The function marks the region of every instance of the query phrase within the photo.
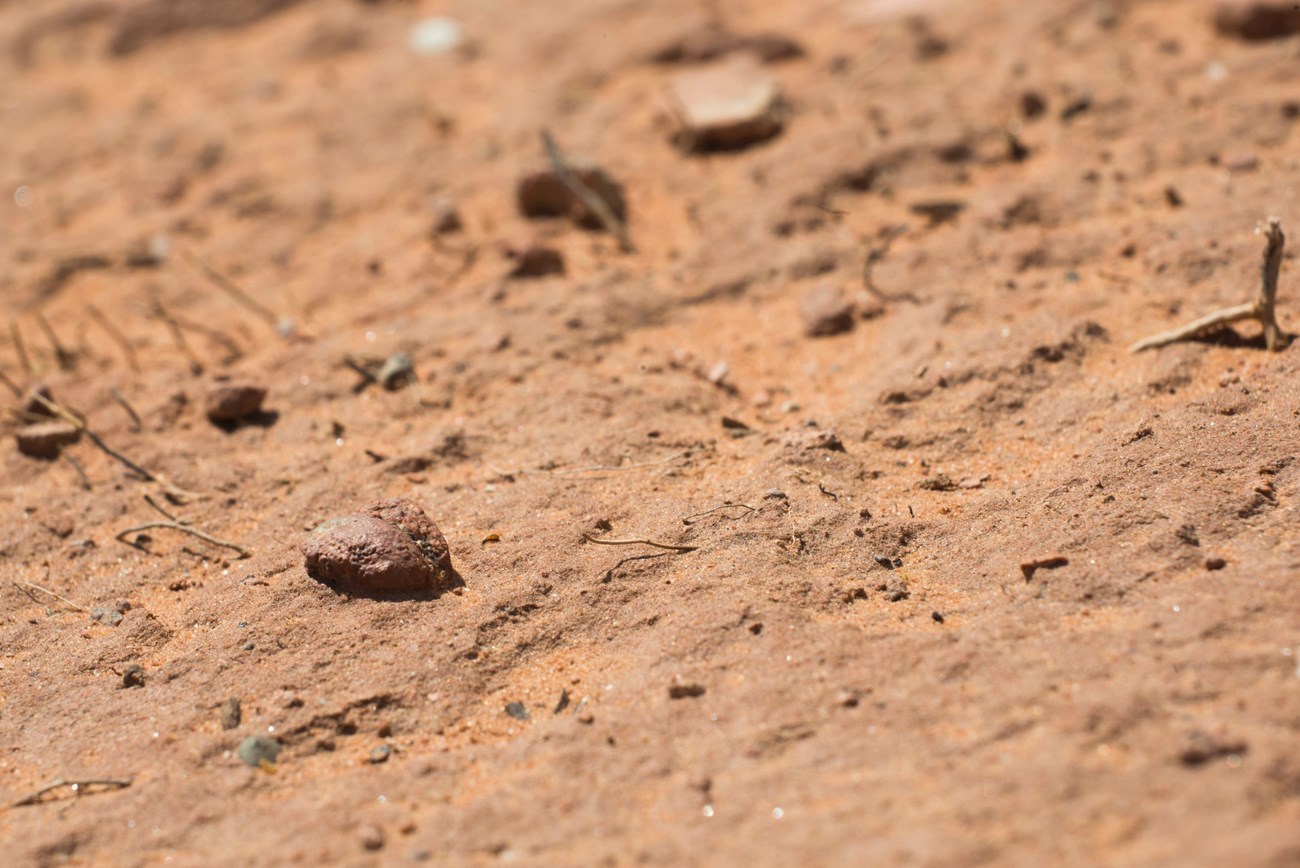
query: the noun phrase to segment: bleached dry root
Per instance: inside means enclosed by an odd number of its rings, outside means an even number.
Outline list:
[[[1181,327],[1146,338],[1132,345],[1129,351],[1134,353],[1148,349],[1162,347],[1175,342],[1194,339],[1213,333],[1233,323],[1250,319],[1258,320],[1262,325],[1267,348],[1271,351],[1279,351],[1287,346],[1290,338],[1282,332],[1276,320],[1275,305],[1278,281],[1285,238],[1278,217],[1269,217],[1264,230],[1266,245],[1261,266],[1261,276],[1258,296],[1255,301],[1218,310]]]

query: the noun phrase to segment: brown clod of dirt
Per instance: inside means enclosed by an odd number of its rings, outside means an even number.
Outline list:
[[[574,194],[553,169],[548,168],[533,172],[520,179],[516,192],[517,205],[523,215],[530,218],[553,217],[567,217],[578,225],[588,229],[598,229],[603,226],[600,217]],[[577,158],[569,158],[570,167],[575,178],[601,200],[619,221],[627,222],[627,204],[624,186],[603,168],[588,160]]]
[[[849,332],[854,326],[854,304],[833,284],[822,284],[809,292],[801,301],[801,312],[803,317],[805,333],[811,337],[829,336]]]
[[[57,458],[63,446],[77,442],[80,436],[80,430],[71,424],[61,421],[52,421],[29,425],[19,429],[16,433],[16,440],[19,451],[28,456],[43,459],[52,459]]]
[[[512,256],[515,260],[515,265],[509,275],[514,278],[536,278],[563,274],[565,270],[563,255],[557,249],[539,244],[534,244],[512,252]]]
[[[359,513],[330,520],[319,526],[302,545],[308,574],[314,579],[349,590],[372,591],[416,591],[445,589],[453,576],[447,543],[437,526],[416,504],[402,497],[372,502]]]
[[[1293,2],[1280,2],[1276,0],[1223,0],[1215,6],[1213,19],[1216,30],[1223,35],[1251,41],[1261,41],[1286,38],[1300,32],[1300,5]]]
[[[214,423],[227,423],[239,421],[259,413],[267,393],[264,388],[249,384],[220,383],[213,386],[206,395],[205,410],[207,418]]]

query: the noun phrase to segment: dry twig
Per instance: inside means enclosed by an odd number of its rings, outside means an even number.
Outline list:
[[[697,550],[697,546],[683,546],[661,543],[646,539],[632,539],[622,540],[600,539],[595,538],[583,533],[583,538],[588,542],[601,545],[621,546],[634,545],[646,545],[670,551],[681,552],[687,552]]]
[[[167,326],[175,345],[189,360],[191,373],[197,376],[203,373],[204,366],[186,339],[180,324],[166,309],[156,293],[150,292],[149,296],[151,313]]]
[[[91,787],[98,788],[92,792],[106,792],[112,790],[123,789],[132,785],[133,779],[127,778],[121,779],[111,778],[71,780],[60,778],[27,796],[11,804],[12,807],[35,805],[43,803],[45,794],[66,787],[71,787],[77,796],[83,795],[83,789]]]
[[[1258,296],[1254,301],[1218,310],[1181,327],[1143,339],[1129,347],[1132,353],[1152,348],[1159,348],[1175,342],[1199,338],[1218,331],[1230,324],[1253,318],[1261,323],[1266,346],[1271,351],[1279,351],[1287,345],[1289,338],[1279,327],[1275,314],[1275,303],[1285,237],[1277,217],[1269,217],[1264,230],[1266,245],[1261,264]]]
[[[110,394],[117,403],[122,406],[132,420],[133,428],[134,432],[140,432],[143,428],[142,421],[140,417],[128,400],[115,388],[110,388]]]
[[[93,487],[84,469],[78,461],[68,452],[64,450],[60,450],[61,455],[73,468],[76,472],[80,480],[83,490],[91,491]]]
[[[26,351],[25,345],[22,338],[20,330],[16,321],[11,321],[10,328],[12,340],[19,358],[22,367],[28,379],[32,381],[35,377],[35,371],[29,356]]]
[[[627,254],[634,251],[625,223],[619,219],[607,203],[578,178],[564,158],[549,130],[543,129],[541,135],[543,145],[556,176],[567,189],[598,217],[604,228],[618,239],[620,249]]]
[[[746,510],[751,513],[759,510],[746,504],[740,503],[727,502],[711,509],[700,512],[683,517],[682,521],[684,525],[691,525],[696,523],[702,518],[720,511],[733,508],[738,508]],[[735,516],[731,518],[737,518],[741,516]]]
[[[31,591],[39,591],[48,595],[74,609],[81,611],[89,611],[89,609],[66,598],[49,589],[30,582],[15,580],[11,583],[18,589],[39,605],[40,601],[33,596]]]
[[[75,355],[62,345],[50,324],[43,314],[38,311],[35,315],[37,322],[46,336],[54,352],[59,369],[63,371],[72,371],[76,365]]]
[[[23,394],[23,390],[7,375],[0,369],[0,380],[5,386],[9,388],[16,398],[21,398]]]
[[[211,282],[215,286],[262,319],[274,330],[280,331],[280,322],[275,314],[257,301],[231,280],[196,255],[184,250],[178,250],[180,258]]]
[[[140,373],[140,366],[133,346],[123,333],[112,324],[97,307],[92,304],[87,304],[86,308],[89,315],[110,337],[121,349],[126,358],[128,365],[134,373]]]
[[[36,393],[34,398],[58,417],[77,428],[98,448],[110,457],[122,464],[145,481],[155,483],[162,487],[165,495],[174,502],[183,503],[196,496],[193,492],[189,492],[172,485],[163,478],[147,470],[140,465],[108,446],[94,431],[89,428],[84,420],[58,404]]]
[[[146,494],[144,499],[154,509],[164,516],[167,520],[158,522],[149,522],[127,528],[115,535],[115,539],[128,544],[126,538],[130,534],[152,529],[170,529],[189,534],[212,544],[235,551],[241,559],[252,557],[252,553],[235,543],[219,539],[192,526],[191,522],[172,513]]]

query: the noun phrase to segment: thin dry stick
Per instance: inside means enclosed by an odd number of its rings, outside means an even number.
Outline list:
[[[634,545],[646,545],[670,551],[681,552],[687,552],[697,550],[696,546],[684,546],[665,544],[646,539],[633,539],[621,540],[599,539],[583,534],[584,539],[588,542],[601,545],[621,546]]]
[[[1236,322],[1251,319],[1258,320],[1262,325],[1265,342],[1269,351],[1279,351],[1285,347],[1290,338],[1281,331],[1275,316],[1275,303],[1285,237],[1277,217],[1269,217],[1264,230],[1266,245],[1261,264],[1259,290],[1256,300],[1216,311],[1184,326],[1143,339],[1130,347],[1130,352],[1135,353],[1146,349],[1162,347],[1175,342],[1203,337]]]
[[[179,257],[219,289],[229,295],[266,322],[273,329],[278,330],[279,320],[276,315],[253,298],[232,281],[196,255],[182,249],[178,251]]]
[[[189,360],[191,372],[196,375],[203,374],[204,366],[188,343],[179,324],[167,311],[157,294],[151,292],[149,297],[151,313],[168,327],[174,343],[177,347]]]
[[[172,318],[179,327],[202,334],[223,347],[227,354],[227,362],[237,360],[243,356],[244,352],[236,341],[218,329],[172,314]]]
[[[890,226],[882,231],[879,243],[869,248],[863,265],[863,283],[867,291],[882,301],[891,302],[895,301],[920,302],[919,298],[911,292],[885,293],[875,285],[873,272],[875,266],[887,256],[894,240],[905,232],[906,226]]]
[[[634,251],[625,223],[619,218],[605,201],[578,178],[565,159],[549,130],[543,129],[541,135],[543,145],[556,176],[573,195],[595,214],[607,231],[618,239],[620,249],[627,254]]]
[[[35,372],[31,361],[26,351],[25,345],[22,338],[20,330],[16,321],[11,321],[10,328],[12,339],[16,349],[22,367],[29,380],[35,379]]]
[[[126,537],[133,533],[154,529],[169,529],[192,535],[205,541],[221,547],[230,549],[238,553],[241,559],[253,557],[251,552],[235,543],[219,539],[186,523],[182,523],[178,521],[164,521],[160,522],[148,522],[127,528],[115,535],[115,539],[121,542],[127,543]]]
[[[79,462],[67,451],[61,450],[61,455],[74,469],[78,475],[83,489],[89,491],[93,488],[89,478]]]
[[[43,314],[38,311],[35,316],[38,323],[50,343],[55,355],[59,369],[63,371],[71,371],[76,367],[75,355],[63,347],[52,327]]]
[[[201,496],[172,485],[162,477],[152,473],[130,459],[110,447],[92,430],[88,427],[85,421],[56,403],[38,394],[34,394],[35,399],[57,416],[75,427],[87,436],[96,447],[125,466],[146,481],[158,484],[167,498],[178,503],[186,503],[189,499]]]
[[[92,787],[101,788],[94,792],[105,792],[118,789],[123,789],[132,785],[133,780],[128,778],[120,779],[113,778],[70,780],[59,778],[30,795],[13,803],[9,807],[16,807],[40,804],[44,801],[43,797],[52,791],[66,787],[71,787],[78,796],[82,795],[84,788]]]
[[[110,337],[121,349],[131,370],[138,374],[141,369],[133,346],[123,333],[114,326],[94,304],[87,304],[86,309],[91,317]]]
[[[139,415],[125,397],[115,388],[110,388],[110,394],[115,401],[125,410],[132,420],[133,427],[133,431],[140,432],[143,428],[142,421]]]
[[[726,509],[737,508],[745,509],[749,512],[757,512],[755,508],[746,504],[728,502],[713,508],[687,516],[682,519],[683,524],[688,526],[697,523],[699,519]]]
[[[74,609],[82,611],[90,611],[87,607],[75,603],[47,588],[25,581],[18,580],[11,583],[17,588],[38,604],[41,603],[29,591],[39,591],[48,595]]]
[[[10,378],[0,369],[0,381],[12,391],[15,397],[21,398],[23,394],[23,390]]]

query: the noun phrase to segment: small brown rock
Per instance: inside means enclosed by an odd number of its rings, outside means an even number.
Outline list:
[[[205,411],[208,419],[214,423],[227,423],[241,420],[258,413],[266,396],[266,389],[251,384],[241,383],[216,383],[209,391],[206,398]]]
[[[569,189],[552,169],[548,168],[531,173],[520,180],[517,189],[517,202],[520,212],[529,218],[546,217],[568,217],[583,228],[598,229],[604,227],[600,218]],[[603,201],[616,218],[623,223],[627,221],[627,205],[624,187],[603,168],[588,160],[577,158],[567,158],[571,169],[578,180]]]
[[[359,513],[330,520],[318,527],[302,546],[308,574],[319,581],[354,589],[370,591],[408,591],[446,588],[453,576],[448,547],[439,529],[419,507],[405,498],[373,501]]]
[[[79,441],[80,431],[74,425],[61,421],[52,421],[25,426],[16,432],[17,445],[20,452],[31,457],[46,459],[57,458],[62,447]]]
[[[848,299],[832,284],[821,284],[806,295],[800,304],[806,333],[810,337],[830,336],[850,331],[854,324],[854,307],[852,302]]]
[[[514,278],[535,278],[565,273],[563,255],[556,249],[539,244],[532,244],[522,249],[513,251],[512,255],[516,262],[510,276]]]
[[[1294,2],[1278,0],[1222,0],[1215,7],[1213,19],[1216,30],[1223,35],[1250,41],[1260,41],[1285,38],[1300,32],[1300,8]]]
[[[737,54],[707,68],[679,73],[672,84],[682,125],[681,142],[689,150],[701,151],[742,149],[774,137],[781,131],[784,121],[780,105],[780,91],[776,81],[751,54]]]
[[[362,846],[365,850],[376,851],[382,849],[386,842],[386,838],[382,828],[375,824],[364,824],[359,831],[359,839]]]
[[[1036,571],[1040,569],[1054,569],[1068,565],[1069,561],[1065,555],[1053,554],[1042,557],[1025,560],[1019,566],[1026,581],[1031,580]]]
[[[240,698],[230,697],[222,706],[220,716],[222,728],[226,730],[230,730],[238,728],[242,721],[242,711]]]
[[[460,232],[463,228],[463,222],[454,201],[450,197],[442,196],[432,201],[430,206],[433,213],[432,235],[437,236]]]

